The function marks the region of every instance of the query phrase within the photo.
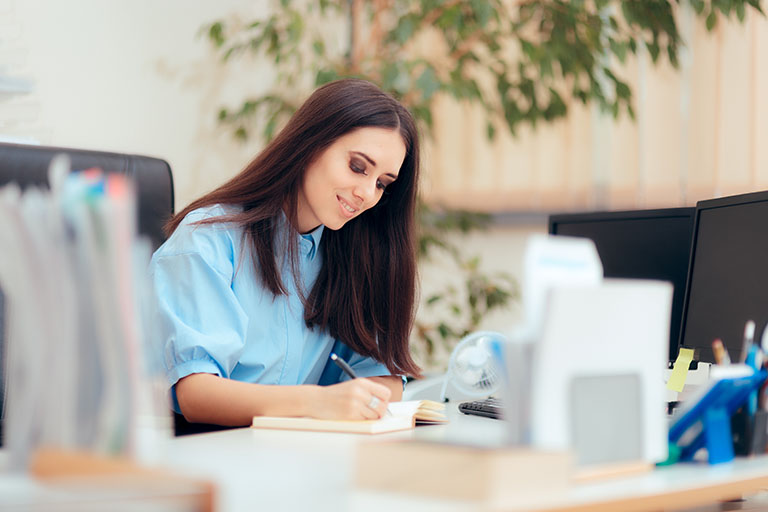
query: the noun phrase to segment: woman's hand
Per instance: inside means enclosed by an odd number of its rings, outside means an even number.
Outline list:
[[[312,416],[321,419],[363,420],[370,419],[378,419],[385,415],[391,395],[390,389],[383,385],[364,378],[357,378],[337,384],[317,388],[318,397],[312,409]]]

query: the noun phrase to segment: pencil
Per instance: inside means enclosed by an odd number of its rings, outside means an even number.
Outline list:
[[[726,365],[731,363],[729,355],[723,344],[722,340],[719,337],[712,342],[712,347],[716,364],[721,365]]]

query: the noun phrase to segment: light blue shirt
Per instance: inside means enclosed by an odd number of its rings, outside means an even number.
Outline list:
[[[196,373],[208,373],[244,382],[281,385],[315,384],[328,385],[348,379],[333,363],[329,364],[329,354],[333,351],[347,360],[359,377],[391,375],[386,366],[371,358],[362,357],[325,332],[305,326],[304,311],[287,258],[280,262],[282,281],[289,294],[275,297],[262,284],[255,271],[249,241],[243,246],[242,227],[226,223],[191,225],[196,221],[239,211],[233,208],[217,205],[196,210],[188,214],[172,235],[154,254],[150,264],[150,274],[157,300],[158,326],[164,349],[164,365],[171,387],[183,377]],[[299,235],[299,283],[309,293],[321,268],[322,256],[318,250],[324,227],[320,226],[310,234]],[[277,236],[289,236],[286,217],[282,216]],[[174,390],[173,407],[179,412]]]

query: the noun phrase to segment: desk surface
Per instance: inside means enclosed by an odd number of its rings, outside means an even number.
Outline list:
[[[397,439],[482,440],[491,443],[503,437],[504,422],[459,414],[454,407],[448,411],[452,422],[447,425],[418,427],[416,430],[371,436],[348,434],[264,430],[247,428],[176,438],[169,443],[163,458],[180,471],[212,480],[219,486],[218,511],[231,512],[259,509],[276,509],[334,511],[344,510],[419,511],[429,510],[450,511],[489,510],[489,506],[474,502],[450,502],[446,500],[359,490],[352,486],[355,450],[359,443]],[[703,464],[682,464],[635,475],[577,484],[562,494],[543,496],[536,510],[583,511],[619,510],[628,511],[671,509],[695,506],[739,497],[768,489],[768,456],[715,466]],[[502,510],[517,510],[514,502],[503,505]]]

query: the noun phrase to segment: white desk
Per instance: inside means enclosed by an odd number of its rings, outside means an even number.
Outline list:
[[[504,422],[462,415],[453,408],[450,412],[451,425],[419,427],[415,430],[374,436],[346,434],[239,429],[177,438],[170,442],[166,458],[174,469],[213,480],[218,486],[217,510],[224,512],[280,509],[285,510],[341,511],[346,510],[387,511],[452,511],[487,510],[487,506],[469,502],[449,502],[444,500],[358,490],[352,486],[355,450],[358,443],[394,439],[460,439],[466,436],[491,442],[501,437]],[[768,489],[768,456],[716,466],[700,465],[678,465],[638,475],[576,485],[563,494],[542,496],[537,510],[608,511],[668,510],[710,503]],[[517,510],[515,503],[504,505],[503,510]]]
[[[213,480],[220,487],[219,512],[284,509],[289,510],[337,511],[344,510],[392,510],[390,506],[380,505],[378,499],[370,503],[365,499],[367,494],[352,489],[355,450],[359,442],[371,442],[396,439],[429,438],[444,439],[451,436],[474,433],[486,439],[497,439],[502,435],[503,422],[477,417],[458,417],[463,415],[452,409],[450,425],[419,427],[413,430],[371,436],[367,435],[269,430],[245,428],[176,438],[170,444],[166,457],[175,469]],[[425,510],[420,504],[435,504],[432,500],[406,499],[397,501],[398,507],[406,506],[421,512]],[[445,510],[467,510],[466,506],[460,507],[450,503],[441,503]]]

